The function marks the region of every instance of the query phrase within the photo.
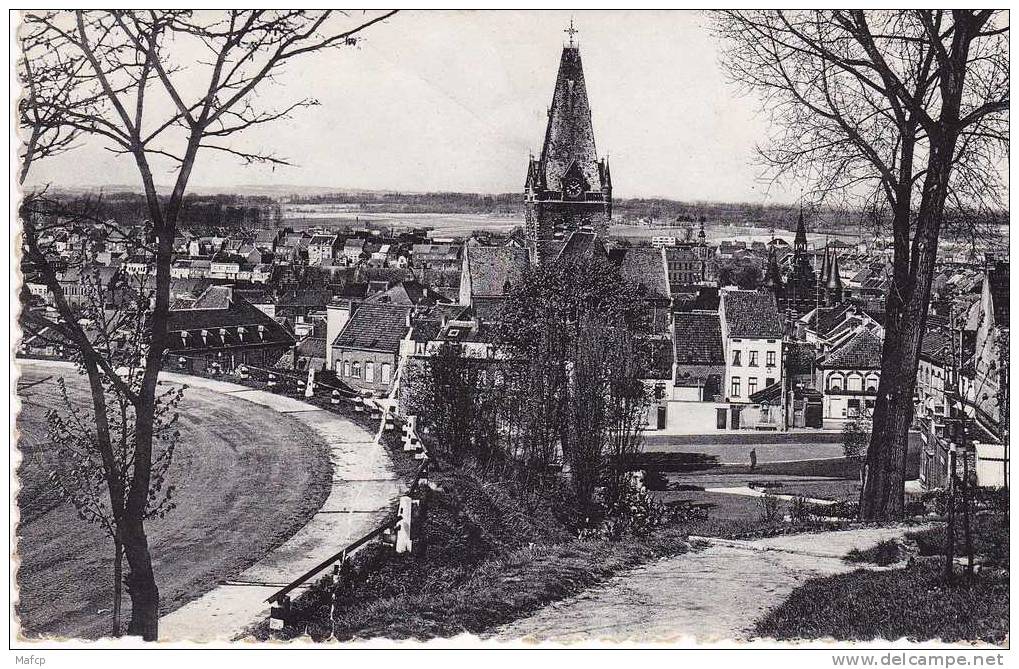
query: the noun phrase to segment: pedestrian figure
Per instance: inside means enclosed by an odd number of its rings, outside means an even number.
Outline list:
[[[750,452],[750,468],[752,472],[756,467],[757,462],[757,458],[756,449],[752,448]]]

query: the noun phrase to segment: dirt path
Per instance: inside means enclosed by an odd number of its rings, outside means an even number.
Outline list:
[[[901,536],[907,529],[894,527],[784,536],[748,542],[713,540],[706,548],[638,568],[614,578],[601,587],[544,608],[532,615],[498,629],[492,636],[503,640],[518,639],[566,643],[597,640],[672,641],[707,641],[749,638],[753,623],[767,611],[781,603],[798,586],[812,578],[859,569],[840,560],[852,548],[867,548],[889,538]]]
[[[176,486],[177,508],[161,520],[152,520],[147,525],[164,614],[216,587],[218,581],[239,573],[288,540],[315,515],[331,491],[330,444],[311,424],[269,408],[207,388],[193,387],[186,392],[179,424],[182,433],[170,477]],[[96,638],[110,633],[112,596],[112,544],[96,527],[82,523],[46,480],[58,456],[46,443],[45,410],[63,406],[55,382],[32,387],[18,420],[23,461],[18,472],[23,487],[18,496],[21,518],[17,528],[20,598],[17,610],[24,634]],[[87,388],[71,367],[19,361],[24,381],[63,376],[73,396],[87,397]],[[129,599],[124,596],[125,616],[129,613]]]

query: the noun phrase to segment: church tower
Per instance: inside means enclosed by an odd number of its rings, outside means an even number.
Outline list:
[[[791,309],[798,315],[806,314],[817,305],[819,286],[807,246],[806,226],[801,206],[794,242],[792,268],[791,274],[785,286],[783,298],[784,304],[780,304],[781,307]]]
[[[607,232],[612,206],[610,170],[607,159],[597,159],[590,109],[579,48],[574,42],[575,30],[572,23],[567,31],[570,43],[563,48],[543,145],[540,157],[529,160],[525,186],[525,233],[529,242],[534,244],[555,239],[563,239],[572,231],[584,230],[603,234]]]

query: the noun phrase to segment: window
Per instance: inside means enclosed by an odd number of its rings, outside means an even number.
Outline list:
[[[757,381],[758,383],[757,377],[749,377],[747,386],[748,390],[748,396],[752,395],[756,392],[757,388]]]
[[[733,359],[732,366],[741,366],[741,351],[736,349],[733,353]]]
[[[836,374],[831,374],[828,378],[828,392],[840,392],[843,387],[843,379],[841,374],[834,373]]]
[[[776,351],[766,351],[766,365],[769,367],[774,367],[776,363]]]
[[[390,382],[391,372],[391,363],[382,363],[380,377],[380,381],[387,384]]]
[[[351,368],[350,361],[348,360],[343,362],[343,377],[351,377]]]
[[[866,388],[867,392],[876,393],[878,387],[879,377],[875,375],[871,375],[867,377],[866,384]]]
[[[758,366],[758,351],[754,350],[749,351],[749,366],[755,367]]]
[[[731,391],[730,395],[733,397],[740,397],[740,390],[741,382],[740,377],[733,377],[731,380]]]
[[[351,376],[360,379],[361,377],[361,366],[360,362],[352,362],[352,371]]]
[[[862,390],[862,384],[863,378],[857,375],[852,375],[848,377],[847,384],[847,389],[850,391],[855,391],[857,392]]]
[[[374,363],[369,361],[365,363],[365,382],[375,382],[375,368]]]

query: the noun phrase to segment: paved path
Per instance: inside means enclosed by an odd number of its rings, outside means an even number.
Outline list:
[[[566,643],[600,640],[667,641],[687,643],[750,638],[754,621],[786,599],[793,589],[812,578],[850,571],[861,566],[845,564],[841,558],[852,548],[868,548],[886,539],[898,537],[908,530],[902,526],[783,536],[753,541],[708,540],[709,546],[677,557],[663,559],[614,577],[604,585],[537,611],[533,615],[497,629],[493,636],[502,640],[517,639]]]
[[[165,373],[160,378],[215,390],[271,408],[304,423],[329,444],[333,469],[333,488],[320,511],[288,541],[254,565],[197,599],[160,619],[160,641],[198,641],[229,640],[241,635],[248,626],[268,615],[267,597],[291,580],[335,553],[346,544],[374,528],[388,514],[390,502],[398,496],[401,486],[393,473],[392,464],[382,445],[375,440],[375,436],[347,420],[329,412],[298,400],[222,381]]]

